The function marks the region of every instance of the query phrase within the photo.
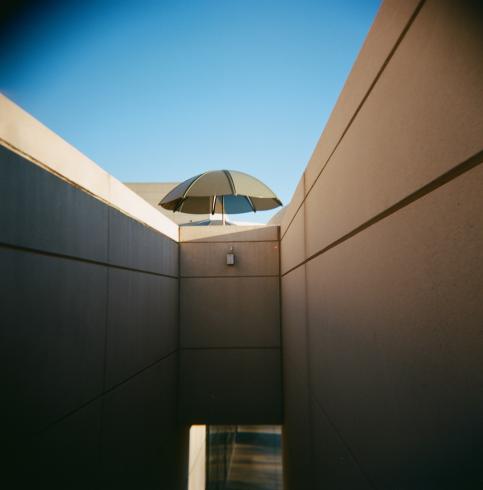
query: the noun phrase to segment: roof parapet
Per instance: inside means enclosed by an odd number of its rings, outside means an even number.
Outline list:
[[[110,206],[115,208],[130,217],[166,235],[175,241],[179,240],[178,226],[151,206],[142,198],[87,157],[10,100],[0,92],[0,144],[8,148],[60,178],[90,194]]]

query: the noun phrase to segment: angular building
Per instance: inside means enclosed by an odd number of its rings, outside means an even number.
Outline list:
[[[5,452],[0,479],[3,488],[180,490],[187,488],[190,425],[282,425],[284,486],[286,490],[347,489],[408,490],[475,489],[483,487],[483,16],[479,2],[439,0],[384,1],[317,146],[278,225],[258,227],[180,227],[2,95],[0,99],[0,332],[3,441]],[[235,266],[226,265],[228,250],[236,254]]]

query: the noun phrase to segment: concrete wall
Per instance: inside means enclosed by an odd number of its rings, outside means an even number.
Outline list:
[[[0,95],[0,336],[3,442],[9,454],[2,461],[0,479],[6,488],[26,488],[31,481],[39,488],[174,488],[187,482],[186,424],[279,424],[282,419],[282,368],[285,470],[288,489],[474,489],[483,486],[483,225],[482,14],[477,2],[441,0],[386,0],[382,6],[311,159],[282,218],[280,242],[278,227],[183,227],[179,249],[177,226],[9,101]],[[225,264],[231,246],[238,260],[233,268]]]
[[[178,243],[159,231],[149,228],[8,148],[0,145],[0,289],[1,307],[0,354],[2,442],[8,456],[3,459],[0,480],[5,488],[103,488],[175,488],[179,481],[180,449],[183,435],[177,424],[178,274]]]
[[[483,484],[483,231],[482,220],[483,198],[483,119],[482,12],[476,2],[433,0],[423,2],[391,0],[384,2],[282,221],[281,234],[283,362],[284,370],[284,435],[287,488],[404,489],[480,488]]]
[[[190,427],[189,438],[189,455],[188,490],[205,490],[206,476],[206,437],[207,427],[203,425],[194,425]]]
[[[183,423],[220,424],[269,423],[276,424],[281,422],[280,306],[279,283],[279,227],[248,227],[228,226],[224,227],[181,227],[180,233],[180,416]],[[237,260],[234,266],[226,266],[226,254],[232,246]]]
[[[5,427],[4,442],[11,452],[2,463],[1,480],[11,488],[25,488],[32,485],[48,488],[186,488],[188,476],[187,426],[193,423],[281,423],[281,399],[279,227],[185,228],[183,253],[179,256],[178,227],[151,206],[3,96],[0,98],[0,285],[2,303],[1,376],[4,400],[0,412]],[[233,268],[225,265],[227,247],[234,246],[237,262]]]

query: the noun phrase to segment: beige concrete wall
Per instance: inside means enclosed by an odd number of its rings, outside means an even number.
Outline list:
[[[57,155],[56,172],[24,155],[8,141],[0,141],[0,289],[1,293],[0,364],[2,399],[0,414],[4,425],[2,439],[7,451],[0,464],[0,485],[4,488],[117,488],[183,488],[182,471],[184,432],[177,424],[178,351],[178,242],[156,229],[156,223],[163,229],[163,221],[146,223],[143,213],[138,221],[58,173],[65,166],[67,173],[74,170],[88,178],[103,172],[30,117],[22,114],[13,106],[4,113],[5,99],[0,98],[0,137],[17,136],[26,149],[46,146],[45,158]]]
[[[286,471],[288,488],[476,488],[483,480],[480,462],[483,457],[481,421],[483,384],[482,300],[483,292],[482,178],[483,114],[482,11],[476,2],[424,1],[384,2],[284,217],[281,226],[282,312]]]
[[[186,423],[232,424],[247,423],[278,423],[281,419],[280,308],[279,283],[279,228],[275,226],[266,227],[220,226],[216,227],[188,227],[180,229],[180,339],[181,355],[180,374],[181,418]],[[235,254],[235,266],[226,265],[226,254],[231,251]]]
[[[205,490],[206,476],[206,426],[202,425],[192,425],[189,434],[189,461],[188,484],[188,490]]]
[[[2,319],[2,386],[9,401],[0,411],[8,429],[5,439],[12,448],[11,475],[15,477],[21,463],[40,471],[36,483],[54,488],[68,487],[73,479],[76,487],[130,488],[134,486],[177,488],[188,480],[186,429],[191,421],[239,423],[281,423],[279,227],[269,226],[184,228],[183,258],[179,259],[178,228],[70,145],[2,96],[0,102],[0,278],[5,304]],[[236,266],[228,268],[225,263],[229,246],[236,255]],[[177,409],[186,425],[178,427]],[[178,279],[180,266],[183,271],[182,285]],[[177,353],[181,341],[184,351]]]

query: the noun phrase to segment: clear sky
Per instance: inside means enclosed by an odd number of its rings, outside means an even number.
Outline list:
[[[223,168],[241,170],[262,179],[287,204],[309,159],[377,12],[380,0],[268,1],[264,0],[174,1],[110,1],[98,2],[85,0],[32,11],[14,16],[8,34],[1,43],[0,88],[2,92],[117,178],[125,182],[154,182],[181,181],[205,170]],[[243,217],[250,221],[265,221],[268,213]]]

